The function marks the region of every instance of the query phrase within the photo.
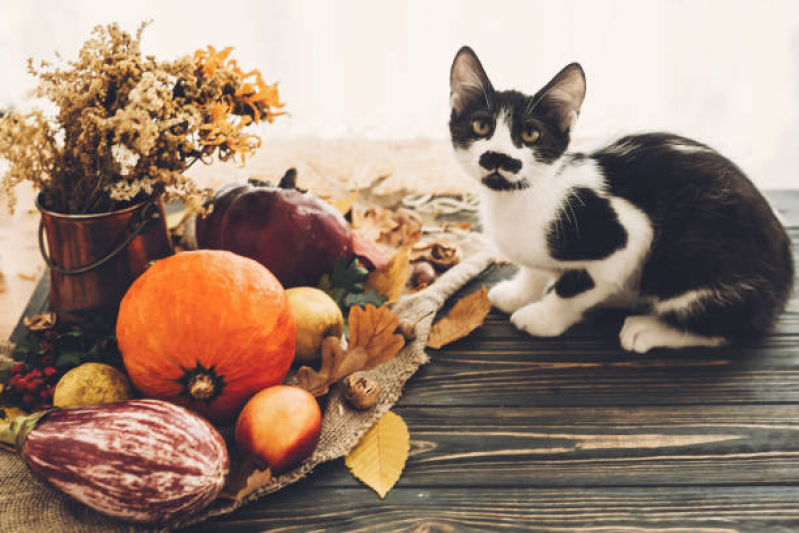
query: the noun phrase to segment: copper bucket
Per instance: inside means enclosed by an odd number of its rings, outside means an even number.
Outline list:
[[[121,210],[97,214],[65,214],[49,211],[42,206],[40,194],[35,201],[42,216],[39,229],[39,245],[43,258],[50,268],[50,301],[52,310],[65,313],[98,309],[117,310],[120,301],[131,284],[148,266],[151,261],[171,255],[174,251],[167,230],[163,204],[160,198],[149,200]],[[46,231],[49,253],[45,250],[44,237]]]

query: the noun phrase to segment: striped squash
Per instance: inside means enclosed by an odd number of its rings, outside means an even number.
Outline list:
[[[43,417],[27,435],[22,450],[31,470],[59,490],[99,512],[132,522],[159,523],[198,512],[214,500],[223,486],[229,469],[229,458],[223,438],[209,422],[184,408],[161,400],[141,399],[84,408],[56,410]]]

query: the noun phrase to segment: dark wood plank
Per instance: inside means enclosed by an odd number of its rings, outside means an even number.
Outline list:
[[[459,487],[673,486],[692,485],[799,484],[799,406],[720,406],[681,407],[612,408],[498,408],[394,407],[408,425],[413,444],[411,454],[398,487],[416,486]],[[339,461],[337,466],[315,473],[308,483],[314,487],[354,487],[359,484]]]
[[[460,488],[396,488],[382,501],[366,489],[347,489],[315,490],[301,483],[270,496],[267,502],[246,506],[231,516],[215,519],[187,529],[194,533],[223,531],[230,533],[273,531],[304,533],[314,531],[337,532],[491,532],[506,531],[578,533],[594,532],[671,533],[785,533],[799,529],[799,487],[729,487],[712,490],[705,488],[610,488],[596,489],[568,488],[553,490],[529,488],[509,489],[464,487]]]
[[[406,388],[403,398],[404,405],[517,406],[607,406],[741,404],[764,403],[799,403],[799,337],[772,337],[750,347],[729,347],[711,350],[655,351],[642,355],[623,352],[615,339],[580,339],[528,340],[522,345],[499,340],[462,345],[431,353],[433,363],[422,367]]]

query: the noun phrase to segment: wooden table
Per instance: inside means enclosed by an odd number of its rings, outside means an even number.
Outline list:
[[[401,480],[383,501],[353,478],[340,459],[315,470],[309,478],[227,516],[188,529],[193,532],[431,531],[664,532],[676,533],[783,532],[799,530],[799,299],[794,298],[772,335],[756,343],[720,349],[657,351],[642,355],[623,352],[617,338],[622,319],[619,314],[601,313],[556,339],[535,339],[516,332],[505,316],[494,311],[480,331],[439,351],[431,350],[432,361],[413,377],[395,410],[408,422],[412,440],[411,455]],[[799,242],[799,192],[770,194],[787,221],[796,247]],[[496,268],[483,280],[490,283],[508,273]]]
[[[324,465],[305,480],[227,516],[191,528],[191,532],[320,531],[520,531],[575,532],[658,531],[703,533],[799,531],[799,299],[794,298],[772,335],[755,344],[718,349],[663,351],[642,355],[623,352],[617,338],[622,316],[603,313],[557,339],[535,339],[516,332],[504,315],[492,312],[484,327],[466,339],[431,354],[433,360],[411,379],[395,411],[407,421],[412,439],[411,455],[402,478],[384,501],[351,477],[341,460]],[[790,226],[795,247],[799,241],[799,192],[770,195]]]

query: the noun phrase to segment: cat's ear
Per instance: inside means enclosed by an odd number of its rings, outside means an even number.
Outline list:
[[[584,71],[578,63],[572,63],[564,68],[535,96],[535,100],[540,100],[540,106],[548,111],[549,115],[554,118],[557,125],[563,133],[570,133],[576,123],[585,96],[586,86]]]
[[[479,60],[473,50],[467,46],[463,46],[457,53],[452,65],[450,77],[450,106],[456,114],[460,114],[474,99],[488,99],[488,95],[494,90]]]

